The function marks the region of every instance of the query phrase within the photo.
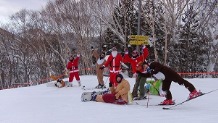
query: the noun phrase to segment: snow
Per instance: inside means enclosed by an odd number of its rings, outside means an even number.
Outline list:
[[[156,123],[164,122],[171,123],[183,123],[187,122],[204,123],[217,123],[218,117],[218,98],[218,91],[209,94],[198,98],[188,102],[176,107],[171,110],[163,110],[162,107],[164,106],[147,106],[149,107],[138,105],[120,105],[110,104],[98,102],[81,102],[80,97],[83,91],[78,85],[76,81],[73,81],[74,87],[63,87],[65,88],[48,87],[44,84],[35,86],[12,89],[2,90],[0,92],[0,123],[113,123],[143,123],[141,122]],[[214,89],[218,89],[218,78],[208,78],[204,79],[200,78],[196,78],[192,79],[186,79],[194,84],[196,88],[201,90],[203,92],[207,92]],[[186,88],[175,83],[172,83],[171,90],[173,95],[173,99],[178,103],[185,100],[188,96],[189,92]],[[97,85],[97,80],[96,76],[92,75],[85,75],[81,77],[82,85],[86,86],[86,88],[90,88]],[[165,98],[156,96],[150,95],[149,101],[149,105],[157,104],[165,99]],[[130,83],[132,88],[134,84],[135,80],[134,78],[126,78]],[[104,77],[104,80],[108,87],[108,77]],[[148,100],[144,100],[139,102],[146,105],[147,101]]]

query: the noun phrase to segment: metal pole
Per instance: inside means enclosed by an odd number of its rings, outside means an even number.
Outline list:
[[[140,30],[141,24],[140,26],[141,20],[141,4],[142,4],[141,0],[139,0],[138,13],[138,24],[137,31],[137,35],[140,35]],[[139,52],[139,46],[137,44],[136,50]]]

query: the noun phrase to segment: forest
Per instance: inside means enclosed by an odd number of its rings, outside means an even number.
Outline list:
[[[74,0],[55,0],[47,3],[46,6],[39,11],[35,11],[23,9],[11,16],[8,23],[0,25],[0,89],[10,88],[19,83],[34,85],[40,84],[46,82],[51,75],[60,75],[67,76],[66,71],[66,65],[70,56],[74,54],[81,54],[79,69],[81,75],[95,74],[95,66],[93,63],[91,52],[91,47],[102,49],[103,44],[107,46],[108,50],[114,46],[118,48],[119,52],[123,53],[124,49],[128,48],[129,40],[129,35],[140,35],[149,36],[149,40],[150,44],[149,49],[150,55],[147,61],[158,61],[173,68],[176,71],[182,73],[210,73],[208,74],[188,74],[183,77],[218,77],[218,67],[218,0],[80,0],[79,2]],[[130,51],[136,47],[138,46],[131,46]]]

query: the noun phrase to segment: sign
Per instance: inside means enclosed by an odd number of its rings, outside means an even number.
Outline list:
[[[129,38],[129,44],[132,45],[141,45],[146,44],[144,45],[149,45],[148,41],[149,37],[148,36],[138,35],[131,35],[127,38]]]
[[[135,40],[137,41],[131,40],[129,42],[130,45],[144,45],[142,44],[147,45],[148,45],[150,44],[146,41],[139,41]]]

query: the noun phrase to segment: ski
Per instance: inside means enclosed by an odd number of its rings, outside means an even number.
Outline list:
[[[148,104],[148,108],[150,106],[158,106],[156,107],[161,106],[173,106],[171,105],[167,105],[155,104],[150,104],[149,106]],[[147,104],[141,104],[137,102],[134,102],[131,104],[136,105],[143,106],[147,106]]]
[[[148,98],[146,96],[142,98],[136,97],[133,98],[133,101],[138,100],[146,100]]]
[[[218,89],[214,89],[216,90],[212,90],[208,92],[204,93],[203,93],[200,95],[191,99],[186,99],[186,100],[176,104],[177,105],[174,105],[170,107],[163,107],[164,110],[168,110],[183,104],[184,103],[192,100],[202,96],[210,93],[218,90]]]

